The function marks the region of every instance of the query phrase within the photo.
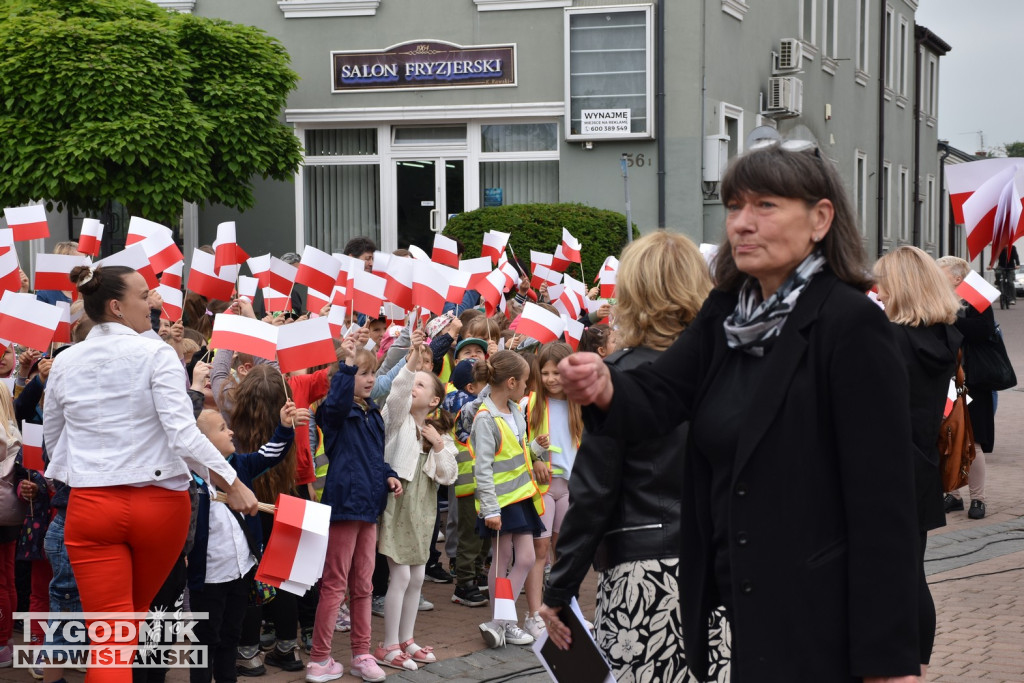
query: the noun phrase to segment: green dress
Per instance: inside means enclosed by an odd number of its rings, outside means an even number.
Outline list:
[[[378,547],[379,552],[398,564],[414,566],[427,564],[437,510],[437,484],[422,471],[428,453],[424,451],[419,454],[412,481],[401,479],[403,490],[402,496],[389,496],[386,508],[381,518]]]

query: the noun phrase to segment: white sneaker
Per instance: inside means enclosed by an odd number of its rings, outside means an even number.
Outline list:
[[[486,645],[490,648],[496,648],[505,644],[505,632],[502,626],[498,622],[491,621],[479,625],[479,629]]]
[[[520,628],[516,622],[505,622],[504,628],[505,642],[516,645],[530,645],[535,642],[535,638],[529,633]]]
[[[533,616],[527,616],[524,621],[523,629],[535,639],[539,639],[542,633],[546,632],[546,625],[536,612]]]

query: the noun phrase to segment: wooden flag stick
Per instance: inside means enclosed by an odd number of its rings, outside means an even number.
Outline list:
[[[288,387],[284,373],[281,373],[283,387],[285,393],[286,401],[289,400],[288,393]],[[291,423],[294,430],[295,426],[294,418],[292,418]]]
[[[266,503],[258,503],[258,507],[259,511],[270,513],[276,512],[276,506]],[[228,497],[226,493],[222,491],[218,491],[213,499],[213,501],[227,503],[228,501]]]

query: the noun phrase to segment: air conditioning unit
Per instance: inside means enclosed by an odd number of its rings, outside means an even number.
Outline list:
[[[765,113],[775,118],[785,118],[799,116],[802,112],[802,82],[799,78],[792,76],[785,77],[773,77],[769,79],[767,108]]]
[[[802,41],[794,38],[785,38],[780,41],[780,51],[778,57],[777,72],[791,72],[800,70],[802,65],[803,47]]]

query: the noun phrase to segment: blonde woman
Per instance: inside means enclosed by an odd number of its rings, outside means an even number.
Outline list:
[[[897,343],[908,371],[910,392],[910,408],[920,544],[919,598],[921,675],[923,681],[930,660],[936,625],[935,609],[925,576],[923,563],[928,531],[945,525],[939,456],[937,442],[949,381],[955,370],[956,356],[963,337],[954,326],[960,304],[939,267],[928,254],[915,247],[903,246],[883,256],[874,266],[879,299],[885,306],[886,315],[893,324]]]
[[[12,666],[12,649],[9,643],[13,633],[13,613],[17,606],[15,582],[15,548],[25,514],[23,506],[14,504],[17,499],[17,490],[14,471],[21,444],[21,436],[14,419],[14,408],[8,391],[0,390],[0,486],[4,488],[2,500],[11,502],[0,513],[0,609],[0,667]]]
[[[546,621],[560,621],[556,613],[576,595],[592,561],[600,572],[595,628],[596,638],[613,669],[615,680],[642,680],[652,671],[662,681],[687,681],[677,585],[679,564],[681,479],[688,426],[682,425],[664,437],[620,440],[585,434],[574,463],[570,489],[572,503],[562,524],[557,547],[558,557],[552,569],[540,616]],[[657,231],[638,240],[623,251],[617,278],[617,303],[614,310],[620,350],[608,356],[605,362],[620,370],[649,364],[671,345],[694,319],[712,286],[707,268],[698,248],[683,235]],[[721,614],[717,612],[712,632],[712,661],[709,667],[710,680],[728,680]]]
[[[985,454],[992,452],[994,445],[994,393],[991,389],[972,381],[969,365],[971,343],[985,343],[997,330],[992,306],[981,312],[965,301],[955,324],[963,336],[965,382],[972,400],[968,405],[975,443],[978,448],[976,457],[971,466],[968,483],[971,502],[968,516],[972,519],[981,519],[986,515],[985,498],[985,475],[986,467]],[[942,269],[954,290],[970,272],[970,264],[961,258],[950,256],[944,256],[936,261]],[[946,513],[965,510],[960,491],[947,492],[943,502]]]

